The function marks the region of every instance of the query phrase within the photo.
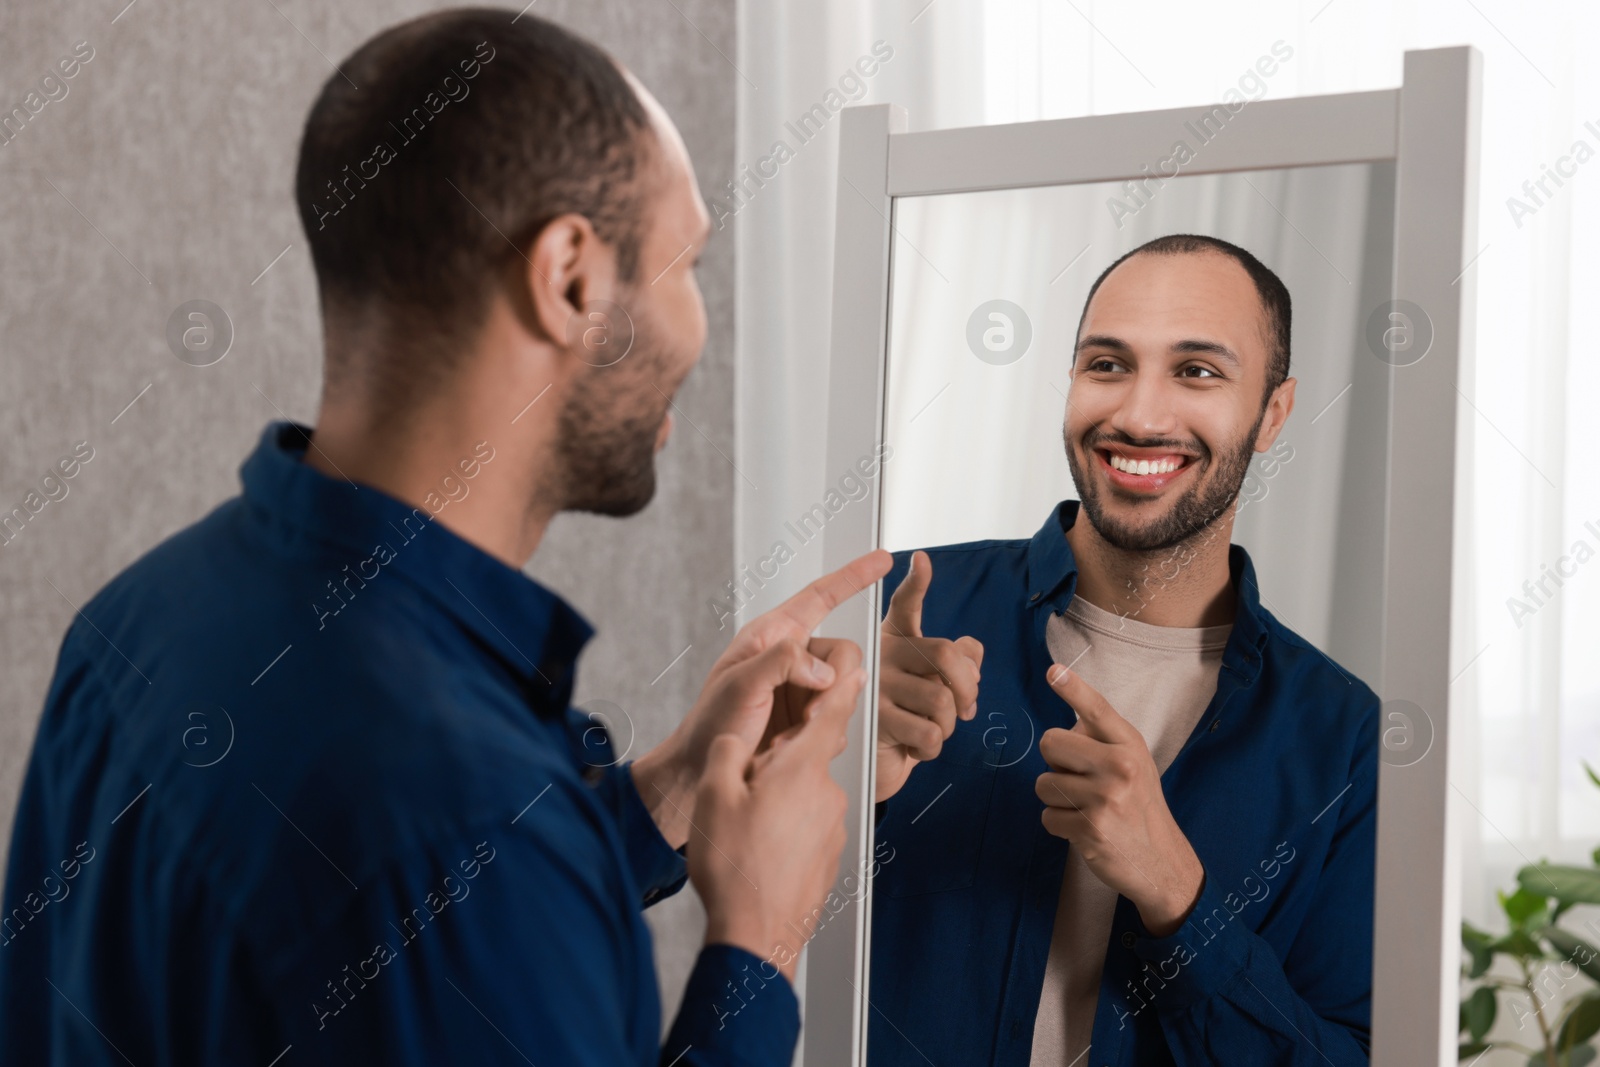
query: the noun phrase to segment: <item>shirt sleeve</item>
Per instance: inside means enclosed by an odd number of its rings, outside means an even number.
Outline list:
[[[648,907],[678,892],[688,879],[684,851],[673,849],[662,836],[639,792],[631,770],[633,762],[621,763],[626,752],[617,756],[604,717],[570,706],[566,711],[565,726],[574,747],[582,752],[586,778],[596,797],[615,821],[641,894],[640,905]]]
[[[1133,948],[1166,983],[1154,1005],[1177,1067],[1199,1067],[1217,1062],[1254,1064],[1272,1067],[1365,1067],[1369,1065],[1373,920],[1376,776],[1376,744],[1356,762],[1348,801],[1342,807],[1302,928],[1281,960],[1266,940],[1230,916],[1243,909],[1241,898],[1216,887],[1208,876],[1195,908],[1183,926],[1168,938],[1138,936]]]
[[[792,1061],[800,1030],[799,1005],[790,983],[773,965],[736,946],[715,944],[704,947],[688,980],[680,1010],[661,1052],[661,1067],[730,1067],[749,1064],[787,1065]]]
[[[632,869],[642,895],[641,904],[648,907],[678,892],[688,880],[685,852],[673,849],[664,838],[639,793],[630,763],[609,769],[594,787],[599,798],[616,819]]]
[[[780,973],[766,979],[760,960],[729,946],[708,946],[694,968],[668,1048],[660,1045],[660,1010],[650,941],[622,850],[605,826],[608,816],[582,796],[584,785],[559,783],[515,823],[482,828],[359,880],[337,921],[302,937],[289,966],[271,969],[263,992],[284,1045],[292,1045],[296,1063],[331,1064],[374,1062],[411,1067],[448,1063],[500,1064],[555,1063],[577,1067],[637,1065],[788,1067],[799,1032],[797,999]],[[239,1030],[262,1034],[260,1024]],[[255,1004],[236,1006],[248,1016]]]

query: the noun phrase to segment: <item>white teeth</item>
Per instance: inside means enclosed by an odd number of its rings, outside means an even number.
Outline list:
[[[1169,473],[1179,468],[1182,464],[1181,459],[1171,458],[1157,461],[1141,460],[1134,460],[1112,453],[1109,458],[1110,465],[1118,470],[1137,475],[1156,475]]]

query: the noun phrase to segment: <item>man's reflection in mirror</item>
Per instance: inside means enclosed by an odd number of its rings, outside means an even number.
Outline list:
[[[1090,289],[1075,338],[1062,439],[1079,498],[1055,506],[1032,539],[983,541],[898,553],[887,582],[881,649],[876,835],[895,849],[874,887],[869,1058],[874,1067],[902,1064],[1179,1065],[1367,1064],[1370,1024],[1378,701],[1373,691],[1273,616],[1244,548],[1230,544],[1238,498],[1253,457],[1272,450],[1294,408],[1295,380],[1289,376],[1291,299],[1281,280],[1248,251],[1217,238],[1173,234],[1142,245],[1110,264]],[[959,483],[924,486],[961,508]]]

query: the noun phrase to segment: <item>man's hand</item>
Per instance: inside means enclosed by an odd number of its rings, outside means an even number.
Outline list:
[[[1168,936],[1182,926],[1204,886],[1204,870],[1190,843],[1172,817],[1163,793],[1158,771],[1141,734],[1075,672],[1056,664],[1046,675],[1053,689],[1076,710],[1078,721],[1071,730],[1049,729],[1040,737],[1040,752],[1051,769],[1037,779],[1036,793],[1046,806],[1041,818],[1048,831],[1071,842],[1098,879],[1136,904],[1145,927],[1154,936]]]
[[[853,643],[810,638],[811,633],[835,607],[882,578],[892,565],[892,555],[879,549],[814,582],[782,604],[744,625],[716,661],[693,708],[665,741],[631,765],[636,787],[666,841],[676,849],[688,839],[694,800],[713,739],[727,732],[739,737],[753,752],[765,748],[776,736],[803,723],[805,711],[816,692],[835,684],[838,674],[827,658],[842,644],[855,648]]]
[[[954,640],[923,637],[921,623],[923,599],[932,579],[931,561],[924,551],[914,552],[908,572],[892,597],[880,631],[878,730],[875,801],[882,802],[900,791],[917,762],[934,759],[953,732],[957,719],[970,720],[975,716],[983,646],[968,635]]]
[[[827,764],[846,748],[848,723],[866,679],[859,648],[851,641],[832,642],[826,657],[839,680],[805,700],[798,725],[777,735],[759,755],[748,735],[719,733],[708,746],[706,766],[695,801],[694,836],[688,848],[689,875],[707,910],[706,944],[729,943],[768,960],[792,981],[799,954],[815,924],[815,914],[835,881],[845,837],[846,794],[830,777]]]

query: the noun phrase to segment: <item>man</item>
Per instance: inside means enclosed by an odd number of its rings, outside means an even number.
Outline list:
[[[0,1059],[21,1064],[789,1064],[800,1024],[791,983],[807,920],[832,884],[844,838],[842,793],[827,776],[864,678],[855,645],[808,638],[832,606],[888,571],[888,553],[867,555],[739,631],[680,727],[657,749],[622,767],[602,731],[569,706],[576,658],[592,630],[569,605],[519,572],[560,510],[631,515],[650,500],[671,398],[698,358],[706,326],[693,266],[709,224],[681,138],[655,99],[595,47],[526,12],[464,9],[407,22],[360,47],[327,82],[305,125],[296,189],[320,285],[327,373],[316,429],[274,422],[242,469],[243,494],[154,549],[88,602],[64,639],[13,833],[0,955]],[[664,1049],[650,939],[639,908],[681,887],[687,873],[707,906],[707,937]],[[631,315],[632,342],[623,359],[606,322]]]
[[[1094,282],[1080,320],[1063,429],[1067,457],[1081,500],[1059,504],[1032,540],[975,542],[897,556],[883,630],[884,680],[880,688],[879,832],[897,852],[874,886],[872,1067],[919,1063],[1039,1065],[1366,1064],[1369,1035],[1378,700],[1372,692],[1265,610],[1246,551],[1230,544],[1236,500],[1253,455],[1272,448],[1293,409],[1295,382],[1289,375],[1290,297],[1279,279],[1247,251],[1215,238],[1174,234],[1122,256]],[[931,688],[946,692],[933,716],[918,712]]]

